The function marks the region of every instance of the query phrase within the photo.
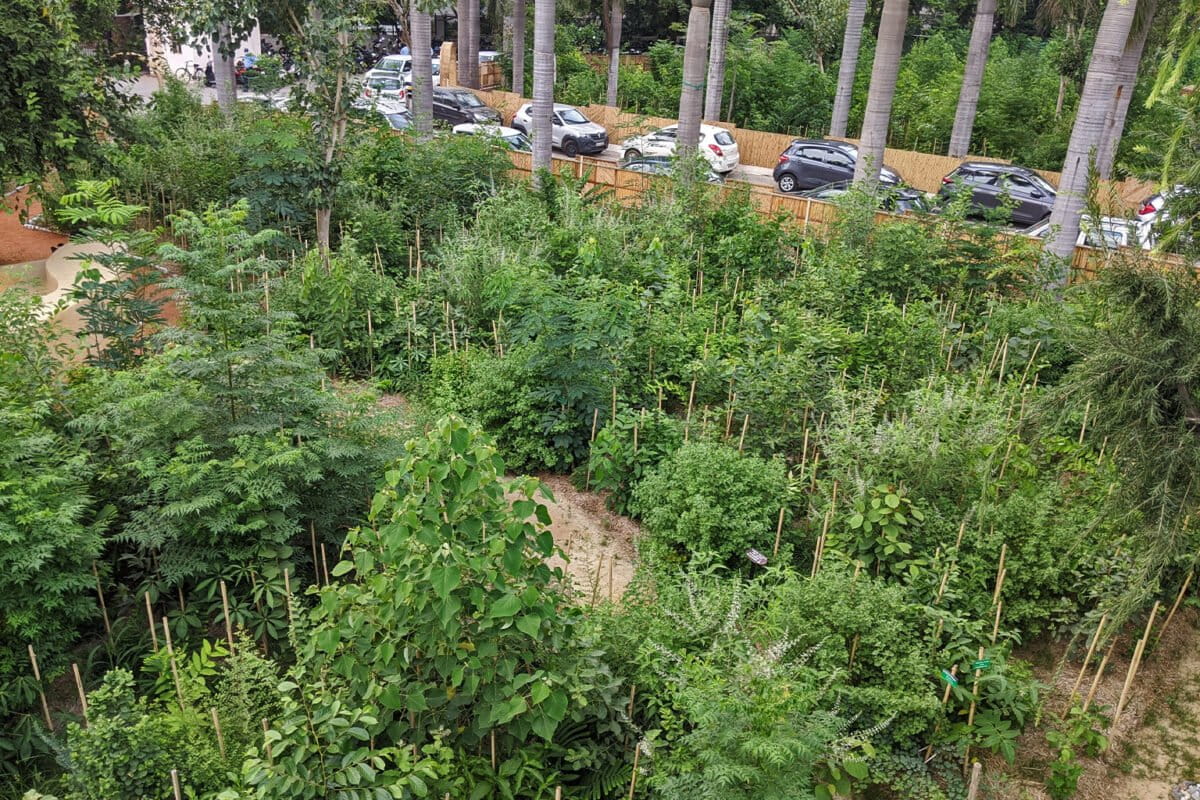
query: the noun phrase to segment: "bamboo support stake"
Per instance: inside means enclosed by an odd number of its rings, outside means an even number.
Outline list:
[[[1138,641],[1110,726],[1110,731],[1115,729],[1125,708],[1129,692],[1136,677],[1160,604],[1156,601],[1153,607],[1142,638]]]
[[[601,572],[604,561],[604,553],[602,552],[597,563],[596,574],[594,581],[591,602],[591,607],[595,607],[597,601],[601,578]]]
[[[946,684],[941,701],[941,706],[944,708],[947,704],[951,693],[952,685],[949,681]],[[926,749],[924,761],[928,762],[931,759],[933,751],[933,744],[932,740]],[[958,665],[956,664],[951,666],[950,675],[957,678]],[[935,725],[934,732],[935,736],[940,726],[940,721]]]
[[[979,693],[979,683],[983,669],[976,669],[974,673],[974,679],[972,693],[972,700],[969,709],[967,725],[968,734],[973,728],[973,723],[975,715]],[[964,770],[969,762],[969,756],[970,748],[967,744],[964,755]],[[982,662],[986,650],[981,646],[978,651],[978,660]]]
[[[177,769],[171,769],[170,774],[174,800],[183,800],[183,796],[181,790],[179,775]]]
[[[992,601],[993,607],[998,603],[1006,574],[1005,564],[1007,552],[1007,546],[1005,542],[1002,546],[997,572],[997,576]]]
[[[493,771],[496,771],[498,766],[497,756],[495,731],[492,730],[489,737],[490,743],[490,758]]]
[[[182,689],[182,684],[180,679],[167,617],[162,617],[162,624],[164,632],[164,637],[173,679],[181,707],[184,708],[184,697]]]
[[[76,686],[84,720],[84,727],[87,727],[88,721],[88,707],[87,700],[78,664],[73,661],[72,669],[74,680]]]
[[[214,705],[210,710],[211,719],[213,724],[218,744],[221,757],[226,759],[226,752],[223,734],[217,709]]]
[[[781,535],[783,527],[786,506],[781,506],[778,517],[777,525],[772,555],[774,557],[778,556],[781,540]]]
[[[39,666],[33,646],[29,643],[28,648],[28,652],[34,676],[38,686],[38,692],[45,722],[48,728],[52,733],[54,730],[54,725],[50,713],[46,696],[42,686],[42,680]]]
[[[310,535],[315,583],[320,584],[319,565],[319,559],[316,535],[315,532],[315,521],[310,519]]]
[[[106,632],[106,636],[111,637],[111,625],[104,596],[100,579],[98,573],[98,569],[95,561],[93,560],[92,569],[96,584],[96,589],[102,613],[104,627]]]
[[[614,565],[616,558],[615,556],[609,558],[608,575],[608,597],[611,604],[614,600]]]
[[[1155,646],[1161,640],[1181,603],[1184,598],[1194,576],[1194,571],[1190,571],[1187,576],[1158,634],[1155,639]]]
[[[147,590],[144,595],[149,630],[152,638],[153,651],[157,652],[158,648],[157,626],[154,619],[154,615],[149,592]]]
[[[749,419],[749,413],[744,418],[739,439],[738,450],[740,454],[743,450]]]
[[[227,641],[232,656],[235,652],[235,648],[233,632],[231,621],[230,605],[228,599],[227,587],[224,580],[220,580],[220,588]]]
[[[327,564],[327,555],[325,543],[323,541],[320,545],[321,555],[321,565],[326,587],[330,585],[330,579]]]
[[[1082,707],[1082,711],[1086,712],[1094,698],[1105,670],[1117,645],[1118,637],[1114,636],[1113,642],[1107,650],[1098,667]]]
[[[1087,668],[1094,654],[1100,640],[1105,625],[1107,621],[1107,613],[1101,615],[1102,616],[1093,634],[1085,657],[1069,694],[1069,698],[1073,698],[1078,690],[1086,673]]]
[[[261,721],[261,725],[264,736],[264,747],[268,762],[268,763],[273,765],[273,756],[272,747],[269,739],[266,738],[269,730],[269,724],[267,719],[263,718]]]
[[[967,800],[977,800],[981,780],[982,766],[981,762],[975,761],[972,766],[971,774],[967,796]]]
[[[635,742],[635,750],[634,761],[628,798],[628,800],[633,800],[635,792],[636,782],[639,762],[640,748]]]
[[[996,608],[993,628],[991,638],[991,644],[994,646],[998,637],[999,626],[1003,604],[1003,601],[996,602],[995,610]]]
[[[1082,445],[1084,438],[1089,417],[1091,400],[1089,398],[1085,405],[1085,409],[1077,444]]]
[[[289,569],[285,568],[283,573],[285,588],[285,600],[289,624],[290,625],[294,624],[292,608],[292,592],[290,584]]]

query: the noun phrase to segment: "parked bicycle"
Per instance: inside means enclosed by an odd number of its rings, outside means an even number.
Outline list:
[[[188,61],[183,67],[178,68],[175,72],[176,77],[185,82],[202,82],[205,78],[205,71],[203,66],[197,62]]]

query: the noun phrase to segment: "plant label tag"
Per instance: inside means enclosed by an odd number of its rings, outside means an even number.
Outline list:
[[[943,669],[941,672],[941,676],[943,680],[952,686],[957,686],[959,683],[958,679],[950,672]]]
[[[768,562],[767,557],[756,549],[752,548],[746,551],[746,555],[751,562],[759,566],[766,566]]]
[[[988,670],[992,665],[992,661],[988,659],[974,661],[971,666],[971,669],[976,670]]]

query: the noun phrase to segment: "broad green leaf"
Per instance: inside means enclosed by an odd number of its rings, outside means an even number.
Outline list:
[[[457,566],[452,565],[434,567],[431,571],[430,578],[435,594],[444,601],[449,595],[461,582],[461,572]]]
[[[490,616],[497,618],[511,617],[519,611],[521,607],[521,602],[516,596],[510,593],[505,595],[497,601],[492,607]]]

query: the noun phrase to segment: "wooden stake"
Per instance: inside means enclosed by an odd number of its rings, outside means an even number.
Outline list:
[[[991,638],[991,644],[994,646],[998,637],[998,633],[1001,614],[1003,603],[1002,601],[996,603],[995,610],[996,608],[994,623]]]
[[[231,656],[235,651],[235,647],[231,620],[230,605],[228,599],[227,589],[225,581],[221,580],[219,585],[221,594],[227,641]]]
[[[157,627],[154,618],[149,592],[147,590],[144,595],[146,610],[148,621],[148,626],[152,639],[153,650],[157,652],[158,648]]]
[[[943,708],[947,705],[950,694],[951,694],[952,684],[947,681],[943,694],[941,705]],[[932,741],[928,746],[925,753],[925,761],[929,761],[932,756],[933,746]],[[951,667],[950,673],[952,677],[957,677],[957,672],[958,666],[956,664]],[[934,733],[936,734],[939,726],[935,725]]]
[[[1110,730],[1115,730],[1126,704],[1129,692],[1136,677],[1152,627],[1158,612],[1160,605],[1156,600],[1153,607],[1143,635],[1136,647],[1119,700],[1110,725]]]
[[[92,569],[96,584],[96,589],[102,613],[104,626],[107,636],[111,637],[111,626],[100,579],[98,573],[98,569],[95,561],[93,561]]]
[[[739,454],[743,451],[745,438],[747,430],[749,418],[749,413],[744,418],[739,441],[738,450]]]
[[[84,720],[84,727],[87,727],[88,721],[88,707],[86,695],[78,666],[78,664],[73,662],[72,667],[73,675],[76,686]]]
[[[633,800],[635,791],[637,774],[640,754],[640,749],[635,741],[635,750],[634,761],[628,798],[628,800]]]
[[[1002,545],[992,602],[993,607],[999,602],[999,598],[1001,593],[1006,572],[1005,569],[1005,563],[1007,551],[1006,543]]]
[[[183,800],[180,783],[179,775],[177,769],[172,769],[170,772],[174,800]]]
[[[608,596],[611,604],[614,600],[614,564],[616,559],[615,555],[609,559],[608,578]]]
[[[591,600],[591,606],[594,608],[596,604],[597,600],[601,577],[601,571],[604,561],[604,554],[602,551],[597,565],[596,576],[594,582]]]
[[[1186,577],[1184,582],[1158,634],[1155,639],[1155,646],[1160,641],[1182,601],[1189,587],[1194,576],[1194,571],[1190,571]]]
[[[615,384],[612,387],[612,402],[611,404],[612,408],[611,415],[610,419],[615,420],[616,415],[617,411],[617,388]]]
[[[1101,615],[1102,616],[1093,634],[1086,654],[1076,679],[1069,694],[1069,698],[1073,699],[1076,692],[1077,692],[1098,644],[1104,627],[1107,621],[1107,613]]]
[[[1091,400],[1089,398],[1085,406],[1085,410],[1078,439],[1078,444],[1082,446],[1086,430],[1090,409]]]
[[[1082,707],[1082,711],[1086,712],[1095,696],[1100,682],[1106,667],[1117,645],[1118,637],[1114,636],[1113,642],[1107,650],[1098,667]]]
[[[496,740],[495,731],[493,730],[490,734],[490,748],[491,764],[493,771],[496,771],[498,766],[496,746]]]
[[[969,709],[967,725],[968,732],[973,728],[973,724],[979,692],[979,682],[983,669],[976,669],[974,673],[974,678],[972,694],[972,700]],[[966,748],[964,756],[964,770],[969,760],[969,744]],[[985,652],[985,648],[981,646],[978,651],[978,660],[982,660]]]
[[[167,617],[162,617],[162,624],[164,631],[164,637],[170,665],[174,682],[181,708],[184,708],[184,696],[182,690],[182,686],[177,667],[170,630]]]
[[[317,542],[315,532],[315,521],[310,520],[310,535],[315,582],[320,585],[319,562]]]
[[[330,585],[330,579],[327,564],[327,555],[325,543],[323,541],[320,545],[321,555],[321,564],[326,587]]]
[[[781,540],[781,536],[784,520],[786,506],[781,506],[778,517],[777,525],[772,556],[774,557],[778,555]]]
[[[272,747],[270,741],[266,736],[269,730],[269,724],[267,719],[263,718],[261,721],[262,730],[264,734],[264,747],[268,762],[268,763],[273,765],[273,756]]]
[[[285,600],[289,624],[290,625],[294,624],[292,608],[292,594],[289,575],[289,569],[285,568],[283,572],[285,587]]]
[[[48,729],[52,732],[54,731],[54,725],[50,713],[46,696],[42,687],[42,679],[36,655],[32,644],[28,644],[28,652],[34,676],[38,686],[38,692],[45,721]]]
[[[980,762],[977,761],[972,764],[971,774],[967,796],[967,800],[977,800],[981,780],[982,766]]]
[[[226,752],[222,729],[219,719],[217,708],[214,706],[210,708],[210,713],[219,747],[220,754],[223,759],[226,758]]]

